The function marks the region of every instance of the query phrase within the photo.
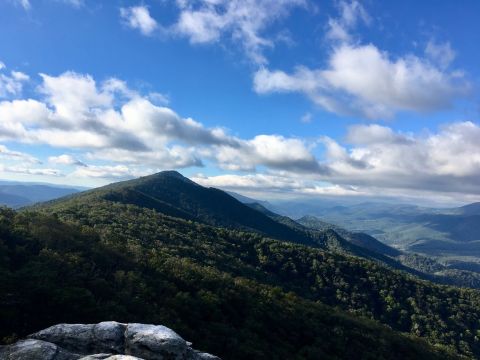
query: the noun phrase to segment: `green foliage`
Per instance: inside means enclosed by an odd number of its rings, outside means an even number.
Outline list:
[[[105,201],[58,205],[50,216],[33,212],[16,213],[7,209],[0,210],[0,337],[10,341],[13,333],[20,336],[59,322],[95,322],[109,319],[164,324],[173,328],[200,348],[229,359],[418,359],[454,358],[445,347],[433,347],[414,337],[399,334],[371,320],[355,317],[322,304],[316,300],[332,301],[345,308],[357,308],[358,313],[376,314],[361,294],[347,290],[355,287],[348,284],[358,267],[372,266],[361,274],[367,282],[379,270],[371,263],[333,255],[305,247],[263,238],[257,234],[212,227],[161,215],[152,210]],[[395,310],[396,301],[387,290],[384,296],[386,304]],[[460,350],[467,354],[473,349],[465,336]],[[358,299],[353,302],[347,299],[350,295]],[[386,272],[386,276],[402,276]],[[340,273],[347,270],[345,277]]]

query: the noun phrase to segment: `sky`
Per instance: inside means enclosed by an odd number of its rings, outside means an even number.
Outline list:
[[[263,199],[368,198],[379,197],[456,205],[480,200],[480,116],[479,85],[480,2],[473,0],[376,1],[262,0],[125,0],[113,1],[73,0],[0,0],[0,179],[30,181],[92,187],[174,168],[202,185],[218,187]]]

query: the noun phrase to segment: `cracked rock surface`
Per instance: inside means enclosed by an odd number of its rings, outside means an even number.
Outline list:
[[[29,335],[26,340],[21,340],[11,345],[0,346],[0,359],[17,360],[35,360],[39,359],[52,360],[190,360],[220,360],[218,357],[192,349],[190,344],[172,330],[164,326],[133,323],[125,324],[111,321],[94,324],[59,324]]]

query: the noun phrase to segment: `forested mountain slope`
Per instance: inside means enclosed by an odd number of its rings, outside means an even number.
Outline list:
[[[73,323],[112,320],[131,322],[162,323],[177,330],[193,341],[197,348],[215,353],[227,359],[453,359],[458,357],[450,352],[457,348],[468,356],[477,351],[470,336],[459,338],[469,325],[460,324],[474,305],[465,293],[461,297],[465,308],[447,323],[452,331],[437,339],[429,328],[439,326],[433,315],[426,311],[419,320],[415,331],[431,335],[430,343],[444,342],[449,348],[429,345],[418,338],[401,334],[370,320],[353,316],[314,300],[320,298],[327,303],[336,303],[354,313],[375,317],[382,312],[384,294],[367,300],[361,293],[368,284],[348,285],[356,276],[380,276],[381,272],[362,264],[363,272],[356,275],[358,263],[314,249],[263,238],[259,235],[216,228],[162,215],[153,210],[103,201],[95,203],[90,202],[63,209],[53,216],[30,212],[16,213],[6,209],[0,211],[0,340],[8,342],[49,325],[65,322]],[[416,289],[411,288],[411,305],[418,303],[423,312],[422,300],[415,298]],[[452,289],[452,300],[456,303],[458,292]],[[456,304],[451,311],[458,311]]]
[[[223,334],[222,326],[241,326],[248,326],[237,317],[236,311],[242,311],[242,300],[236,300],[233,310],[223,303],[228,297],[224,289],[229,283],[253,286],[256,291],[244,291],[254,298],[257,291],[268,294],[268,302],[275,298],[270,292],[300,301],[307,307],[319,302],[386,325],[395,330],[423,337],[433,345],[440,344],[468,356],[480,356],[478,337],[480,328],[480,297],[477,291],[436,285],[407,274],[361,258],[269,238],[264,233],[244,231],[245,227],[231,229],[215,227],[195,221],[165,215],[149,203],[142,207],[117,195],[125,190],[125,183],[122,183],[39,206],[37,210],[82,227],[83,231],[94,231],[99,236],[99,242],[106,250],[119,249],[121,254],[127,254],[128,260],[145,267],[128,281],[123,272],[118,275],[134,293],[142,294],[142,312],[149,310],[145,303],[168,302],[177,305],[181,303],[181,309],[175,312],[178,317],[188,316],[188,321],[209,329],[218,326],[210,335],[214,338]],[[272,326],[288,335],[294,318],[285,319],[283,327],[257,313],[247,324],[266,332]],[[169,281],[178,284],[173,287],[158,280],[153,287],[146,278],[153,268],[172,275]],[[196,301],[208,300],[211,306],[206,309],[200,306],[203,315],[195,314]],[[186,327],[184,333],[195,340],[194,326],[178,324]],[[205,349],[222,355],[227,349],[216,349],[213,341]],[[179,328],[172,318],[162,319],[155,321]],[[142,192],[149,197],[159,190],[144,187]],[[200,202],[185,196],[181,203],[188,204]],[[221,285],[209,277],[224,279],[227,284]],[[97,295],[90,289],[93,304],[97,304]],[[88,265],[88,271],[99,271],[98,266]],[[129,293],[127,303],[139,298]],[[250,310],[240,316],[249,318]],[[293,317],[301,319],[302,310]],[[124,314],[130,314],[133,310],[129,307]],[[281,306],[274,311],[281,313],[287,310],[280,310]],[[182,205],[182,211],[192,205]],[[213,294],[202,294],[207,289]],[[218,319],[223,325],[214,325]],[[284,346],[292,346],[288,340]],[[34,217],[26,212],[23,216]],[[337,234],[327,230],[326,234]],[[184,283],[186,278],[193,282]],[[212,312],[217,318],[210,318]],[[266,302],[256,297],[256,301]],[[250,333],[245,339],[252,338]]]
[[[78,198],[85,199],[86,195],[93,200],[102,199],[153,209],[164,214],[188,220],[193,220],[216,226],[222,226],[260,232],[266,235],[280,239],[313,245],[312,241],[302,233],[275,221],[269,217],[245,205],[225,192],[214,188],[207,188],[197,184],[175,171],[165,171],[156,174],[128,181],[116,183],[80,194],[72,196],[71,200]],[[58,203],[54,200],[52,204]]]

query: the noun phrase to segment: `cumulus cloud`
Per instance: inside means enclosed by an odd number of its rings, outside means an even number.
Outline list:
[[[221,168],[242,171],[255,171],[258,167],[304,172],[320,172],[324,171],[311,152],[312,144],[296,138],[288,138],[277,135],[258,135],[251,139],[244,139],[230,135],[225,129],[218,127],[208,128],[192,118],[183,118],[168,107],[156,105],[150,101],[149,95],[144,96],[128,88],[127,84],[118,79],[109,79],[100,83],[88,75],[67,72],[58,76],[41,74],[42,83],[38,87],[40,100],[27,99],[0,102],[0,140],[22,142],[28,144],[44,144],[57,148],[83,153],[84,158],[94,161],[100,161],[126,166],[138,173],[141,167],[154,169],[179,168],[194,166],[203,167],[205,160],[212,161]],[[62,154],[48,158],[51,164],[83,167],[81,162],[69,155]],[[116,167],[107,167],[100,171],[89,166],[83,166],[89,169],[78,169],[79,174],[104,174]]]
[[[441,127],[438,132],[421,135],[407,134],[395,131],[388,127],[375,124],[367,125],[357,125],[350,127],[345,137],[345,145],[327,137],[322,137],[321,141],[325,150],[322,159],[311,158],[317,164],[311,166],[320,170],[311,170],[300,173],[284,164],[280,167],[269,166],[267,173],[242,174],[229,174],[210,177],[198,176],[194,179],[204,185],[216,186],[236,191],[279,192],[306,195],[330,195],[363,196],[391,195],[400,196],[410,195],[420,197],[425,194],[453,199],[457,196],[464,198],[475,196],[480,199],[480,188],[477,181],[480,176],[480,126],[472,122],[456,122]],[[233,163],[242,163],[235,159]]]
[[[128,167],[124,165],[118,165],[110,166],[112,165],[96,166],[91,165],[78,168],[69,176],[77,177],[92,178],[99,178],[120,180],[125,179],[146,175],[146,173],[134,171]]]
[[[416,136],[397,133],[387,127],[382,127],[378,125],[359,125],[352,127],[347,135],[347,139],[355,144],[348,149],[331,139],[326,140],[326,147],[332,146],[338,149],[329,153],[328,164],[331,171],[329,180],[339,184],[353,184],[357,186],[374,186],[380,188],[414,189],[419,190],[432,190],[443,192],[471,193],[480,194],[477,180],[480,175],[480,145],[476,139],[480,134],[480,126],[471,122],[458,122],[442,127],[439,132],[425,136]],[[354,166],[360,162],[363,166]]]
[[[456,99],[467,94],[470,87],[460,71],[446,72],[429,61],[413,55],[393,59],[388,53],[380,51],[375,45],[354,45],[342,44],[335,48],[329,59],[327,68],[311,69],[304,67],[299,67],[291,74],[281,71],[272,71],[265,68],[259,70],[254,77],[254,88],[257,93],[263,94],[277,92],[297,92],[305,94],[315,103],[328,111],[346,115],[359,115],[373,119],[391,117],[398,111],[414,111],[425,112],[436,111],[450,107]]]
[[[56,156],[52,156],[48,158],[48,162],[54,164],[58,165],[75,166],[86,166],[83,162],[77,159],[71,155],[65,154],[61,154],[63,155]]]
[[[317,160],[311,152],[310,146],[304,140],[293,138],[287,138],[277,135],[257,135],[253,139],[247,140],[241,140],[238,147],[227,147],[223,146],[214,150],[215,152],[214,157],[221,168],[231,170],[237,170],[250,171],[254,170],[261,165],[274,169],[305,173],[321,173],[325,171],[319,164]]]
[[[209,177],[201,174],[192,177],[192,180],[204,186],[221,188],[233,191],[240,191],[243,193],[260,194],[289,194],[295,196],[303,195],[308,196],[314,195],[323,196],[360,196],[365,194],[350,186],[333,185],[326,183],[319,183],[315,181],[288,175],[282,175],[278,174],[247,174],[243,175],[233,174],[228,174]]]
[[[451,107],[457,99],[464,97],[469,93],[470,86],[462,71],[447,69],[456,56],[449,43],[441,44],[431,41],[427,44],[424,57],[411,54],[394,56],[370,43],[362,44],[354,35],[354,31],[359,24],[371,25],[372,19],[359,1],[354,0],[350,2],[342,1],[338,3],[339,17],[329,18],[325,37],[331,46],[325,67],[311,68],[304,66],[298,66],[292,71],[274,70],[263,67],[255,71],[253,87],[258,94],[279,93],[302,93],[314,103],[327,111],[342,115],[361,116],[370,119],[390,118],[400,111],[427,112],[437,111]]]
[[[6,67],[4,63],[0,61],[0,98],[3,98],[13,96],[17,96],[21,94],[23,88],[23,84],[29,80],[29,76],[21,72],[15,71],[10,71],[8,75],[6,72]]]
[[[134,7],[122,8],[120,10],[120,14],[126,25],[134,29],[138,29],[142,34],[147,35],[151,35],[158,27],[156,20],[151,17],[149,10],[146,6],[132,6]]]
[[[441,127],[437,132],[419,135],[397,132],[388,127],[375,124],[367,125],[357,125],[350,127],[345,137],[345,145],[327,137],[322,137],[321,141],[325,149],[323,157],[317,161],[323,171],[299,173],[285,168],[281,170],[270,167],[267,173],[239,174],[227,174],[210,177],[199,175],[193,179],[204,185],[221,187],[225,189],[258,195],[272,193],[288,194],[292,196],[384,196],[439,199],[443,201],[478,201],[480,197],[480,188],[478,182],[480,175],[480,126],[472,122],[456,122]]]
[[[150,15],[148,9],[144,6],[139,6],[121,9],[121,17],[131,27],[139,30],[145,35],[150,35],[159,27],[163,33],[185,37],[193,44],[200,44],[215,43],[226,36],[236,43],[240,42],[249,59],[258,64],[265,64],[267,60],[263,53],[264,49],[274,47],[274,41],[262,35],[263,31],[275,21],[287,15],[291,8],[306,5],[306,0],[184,0],[175,2],[180,13],[175,23],[164,27],[159,25]]]
[[[472,122],[459,122],[444,126],[436,132],[419,135],[398,132],[389,127],[376,124],[350,126],[342,143],[320,134],[312,140],[271,134],[262,134],[246,139],[231,135],[227,130],[219,127],[207,127],[197,120],[182,117],[169,107],[156,105],[148,97],[130,89],[126,83],[118,79],[110,79],[100,82],[87,75],[69,72],[56,76],[42,74],[38,91],[39,99],[20,99],[0,101],[0,141],[21,142],[28,145],[42,144],[59,149],[59,154],[48,158],[49,165],[73,166],[75,170],[66,176],[99,179],[122,179],[146,174],[168,168],[201,167],[207,163],[232,173],[221,177],[199,179],[200,183],[231,188],[266,189],[270,188],[277,192],[291,192],[304,195],[362,195],[383,192],[408,192],[434,191],[441,193],[480,194],[477,180],[480,175],[480,127]],[[0,156],[12,163],[3,163],[3,171],[35,175],[64,176],[62,171],[34,166],[39,161],[27,154],[13,151],[2,145],[0,149]],[[77,153],[85,162],[67,153]],[[302,86],[309,88],[310,84],[307,80]]]

